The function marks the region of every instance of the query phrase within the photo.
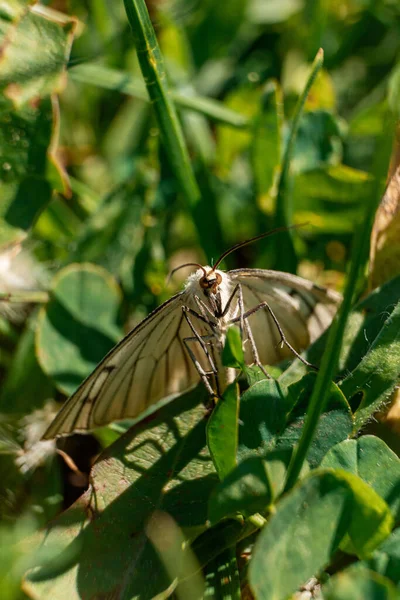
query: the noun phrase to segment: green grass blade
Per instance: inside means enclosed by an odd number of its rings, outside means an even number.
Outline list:
[[[303,112],[305,103],[312,85],[323,64],[323,51],[321,48],[317,54],[312,65],[310,74],[305,87],[296,105],[291,127],[289,138],[287,142],[282,162],[281,176],[280,176],[276,201],[276,213],[275,218],[277,227],[287,227],[291,225],[293,209],[291,199],[291,186],[292,180],[290,171],[290,167],[301,116]],[[279,237],[279,261],[276,267],[283,271],[295,273],[297,268],[297,259],[292,237],[294,231],[288,231],[282,233]]]
[[[284,491],[289,491],[296,482],[306,457],[315,433],[319,418],[324,408],[330,388],[330,383],[334,376],[337,365],[348,316],[362,275],[369,246],[370,237],[374,216],[382,194],[382,174],[386,171],[389,161],[391,146],[391,137],[386,129],[386,138],[382,137],[377,149],[377,158],[374,170],[375,174],[375,184],[372,189],[370,197],[365,200],[365,216],[362,224],[355,229],[355,236],[351,263],[342,304],[331,327],[321,364],[310,400],[306,419],[299,443],[295,451],[289,467]]]
[[[174,103],[170,95],[164,62],[144,0],[124,0],[125,8],[135,41],[138,58],[149,96],[155,112],[165,150],[173,173],[177,180],[191,214],[203,247],[210,258],[219,255],[219,249],[218,224],[208,214],[207,205],[203,200],[194,174]]]
[[[71,78],[76,81],[120,92],[142,100],[149,100],[149,96],[143,83],[140,79],[134,77],[127,72],[107,67],[99,64],[91,63],[87,63],[74,66],[69,68],[68,73]],[[220,102],[209,98],[198,96],[188,96],[170,89],[170,97],[177,106],[195,112],[199,113],[215,121],[236,128],[246,128],[249,124],[248,118],[240,113],[224,107]]]

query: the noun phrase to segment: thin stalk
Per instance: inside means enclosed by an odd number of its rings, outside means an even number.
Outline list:
[[[71,78],[76,81],[120,92],[141,100],[149,101],[149,96],[143,82],[126,72],[95,64],[88,63],[75,66],[70,68],[68,72]],[[206,97],[198,96],[188,96],[171,89],[170,96],[177,106],[203,115],[211,119],[216,122],[236,128],[245,128],[249,126],[249,119],[245,116],[237,112],[227,108],[218,101]]]
[[[320,48],[311,67],[311,71],[304,89],[296,104],[291,126],[289,138],[287,142],[282,161],[282,166],[281,175],[279,181],[276,202],[276,226],[281,227],[287,227],[291,224],[293,211],[292,203],[290,167],[300,121],[309,92],[323,64],[323,50]],[[297,264],[297,258],[293,243],[292,233],[289,229],[288,233],[282,235],[279,240],[279,269],[290,272],[296,272]]]
[[[170,167],[178,183],[190,211],[200,239],[207,254],[211,257],[218,255],[219,242],[217,225],[213,219],[208,218],[207,203],[202,197],[199,187],[196,181],[174,103],[171,97],[163,59],[144,0],[124,0],[125,8],[135,41],[139,64],[144,78],[149,96],[157,119],[162,141],[169,161]]]
[[[331,327],[321,364],[310,400],[305,422],[299,442],[289,465],[285,486],[284,493],[291,489],[297,480],[315,435],[316,427],[329,395],[330,388],[337,366],[347,320],[365,263],[365,259],[368,254],[370,237],[374,216],[382,194],[382,176],[389,162],[391,143],[390,135],[381,138],[382,143],[378,144],[376,164],[374,169],[375,181],[370,198],[366,198],[366,210],[363,223],[356,230],[352,258],[342,305]]]
[[[0,292],[0,302],[17,303],[47,303],[49,300],[49,295],[47,292],[39,291],[26,291],[22,292]]]

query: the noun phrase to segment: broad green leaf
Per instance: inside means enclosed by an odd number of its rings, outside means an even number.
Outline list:
[[[286,391],[277,381],[270,379],[261,381],[255,384],[242,395],[240,403],[238,457],[240,461],[249,456],[259,455],[264,456],[267,451],[274,448],[277,436],[283,432],[286,421]]]
[[[349,544],[347,537],[341,542],[341,548],[346,552],[354,552],[361,558],[368,558],[380,543],[389,536],[394,520],[387,504],[374,490],[371,486],[366,484],[361,478],[349,472],[342,469],[335,469],[334,472],[337,478],[342,479],[350,486],[353,496],[352,512],[350,525],[348,530]]]
[[[347,440],[330,449],[321,463],[322,468],[338,468],[343,469],[358,476],[369,485],[387,502],[396,520],[400,518],[400,497],[398,493],[400,485],[400,460],[392,450],[380,439],[374,436],[366,435],[354,440]]]
[[[367,106],[359,110],[351,119],[349,123],[349,135],[353,136],[358,138],[358,143],[363,143],[362,139],[368,136],[379,135],[384,127],[385,118],[387,113],[387,107],[386,100],[384,100],[378,104],[375,103]]]
[[[276,198],[281,159],[283,117],[281,113],[282,99],[282,94],[277,82],[271,81],[263,90],[260,109],[253,122],[253,138],[250,148],[253,173],[257,194],[257,202],[261,210],[271,214],[273,210],[273,202]]]
[[[211,522],[215,523],[225,517],[233,516],[237,513],[241,513],[247,516],[259,512],[265,511],[272,501],[272,488],[268,471],[268,462],[258,457],[252,457],[244,460],[232,471],[225,478],[215,489],[210,497],[209,508],[209,517]]]
[[[214,490],[210,498],[209,507],[210,520],[215,522],[223,518],[238,512],[248,516],[257,512],[264,512],[276,499],[283,491],[288,467],[292,456],[292,449],[287,450],[273,450],[267,453],[264,458],[255,456],[244,459]],[[301,474],[302,478],[309,472],[308,465],[304,464]]]
[[[355,415],[354,431],[358,431],[370,418],[375,411],[389,398],[392,391],[399,381],[400,373],[400,302],[394,309],[384,322],[381,330],[371,345],[369,350],[354,370],[340,384],[341,389],[349,400],[357,394],[361,401]]]
[[[1,543],[0,546],[0,570],[1,592],[2,600],[15,600],[21,597],[21,579],[25,571],[35,564],[37,548],[32,544],[29,547],[26,542],[36,529],[37,525],[32,516],[26,516],[15,522],[2,523],[0,530]]]
[[[225,54],[227,47],[231,46],[232,40],[244,19],[247,4],[247,0],[232,0],[228,12],[224,5],[219,3],[211,2],[204,3],[201,7],[195,27],[190,33],[190,39],[196,63],[201,64],[211,58],[215,58]]]
[[[79,559],[73,564],[64,564],[64,572],[49,574],[51,563],[46,565],[46,571],[35,571],[25,584],[29,593],[42,598],[67,597],[72,600],[88,597],[112,596],[117,594],[122,598],[152,598],[168,589],[172,583],[146,535],[145,526],[156,509],[171,515],[187,539],[206,529],[208,495],[218,479],[205,445],[205,409],[199,402],[202,396],[196,391],[183,396],[151,417],[136,425],[105,451],[98,459],[91,472],[91,486],[74,506],[50,524],[44,540],[45,547],[55,543],[72,545],[78,541],[82,544]]]
[[[250,131],[239,131],[223,125],[219,125],[217,129],[217,162],[219,173],[225,175],[229,172],[236,157],[249,147],[251,140],[251,135]],[[249,117],[254,117],[259,109],[261,93],[260,89],[248,84],[237,89],[227,96],[225,103],[227,107]]]
[[[333,470],[315,470],[291,490],[277,506],[276,511],[260,534],[255,547],[249,570],[249,580],[256,597],[268,599],[284,599],[295,591],[303,583],[327,566],[338,548],[350,536],[359,556],[367,556],[388,534],[393,521],[386,503],[367,485],[359,478],[339,469]],[[279,565],[279,569],[271,569],[270,564]]]
[[[354,221],[362,214],[363,206],[363,199],[371,193],[372,180],[367,173],[361,172],[344,165],[334,165],[313,170],[298,174],[294,179],[293,192],[293,204],[296,208],[296,220],[300,223],[309,222],[321,231],[332,233],[353,233]]]
[[[389,578],[399,587],[400,581],[400,529],[396,528],[392,533],[374,552],[372,556],[369,560],[363,562],[364,565],[376,572]]]
[[[52,188],[48,179],[48,160],[50,156],[50,145],[55,142],[54,119],[53,105],[49,98],[45,98],[33,106],[27,106],[14,111],[10,102],[3,98],[0,102],[1,109],[0,118],[0,171],[2,175],[0,179],[0,191],[2,199],[0,210],[0,244],[21,239],[25,236],[25,231],[30,228],[40,213],[50,201],[52,193]]]
[[[224,347],[222,353],[222,362],[225,367],[230,367],[234,368],[239,369],[243,368],[245,364],[243,348],[242,347],[242,337],[239,328],[235,326],[231,326],[228,330]]]
[[[346,399],[336,384],[332,382],[329,398],[318,423],[314,439],[307,457],[309,464],[313,467],[317,466],[330,448],[339,442],[348,438],[352,434],[353,420],[351,411]],[[316,373],[309,373],[298,382],[288,388],[289,398],[295,396],[295,403],[287,418],[287,426],[276,442],[278,448],[293,448],[299,440],[306,416],[308,404],[316,378]]]
[[[316,472],[295,486],[276,507],[276,511],[258,537],[249,568],[249,581],[255,597],[265,600],[283,600],[293,593],[306,581],[328,565],[349,525],[352,502],[351,489],[332,472]]]
[[[30,318],[27,324],[26,330],[22,333],[15,351],[14,358],[1,389],[0,402],[0,413],[27,415],[37,408],[41,408],[48,399],[52,397],[53,393],[53,387],[50,381],[43,372],[35,355],[35,329],[37,325],[36,314]]]
[[[353,565],[347,569],[337,574],[328,581],[322,588],[323,596],[324,600],[398,600],[398,591],[392,582],[385,577],[365,568],[361,568],[357,565]]]
[[[106,196],[82,228],[71,256],[72,261],[82,262],[87,261],[99,264],[121,279],[125,290],[132,292],[133,284],[133,266],[137,255],[143,245],[145,230],[144,220],[148,211],[143,202],[143,196],[146,192],[140,180],[141,176],[137,174],[117,187]]]
[[[13,16],[12,26],[9,22],[9,16],[2,11],[0,15],[0,31],[7,27],[6,35],[0,41],[1,46],[0,65],[0,90],[17,105],[21,105],[31,100],[35,100],[61,90],[63,86],[63,77],[66,63],[68,59],[76,25],[76,20],[60,13],[64,20],[52,20],[48,14],[38,14],[26,4],[26,8],[22,11],[18,5],[18,14]],[[12,3],[5,1],[6,7]]]
[[[218,474],[221,480],[225,478],[232,470],[236,465],[236,457],[238,441],[238,422],[239,400],[239,391],[237,383],[235,382],[227,387],[222,397],[217,403],[207,423],[207,441],[208,447]]]
[[[60,271],[54,279],[51,288],[51,297],[49,303],[40,310],[36,335],[36,351],[39,362],[44,371],[59,389],[68,394],[72,393],[81,382],[112,347],[122,335],[118,322],[118,313],[121,299],[119,289],[115,281],[109,273],[103,269],[89,264],[72,264]]]

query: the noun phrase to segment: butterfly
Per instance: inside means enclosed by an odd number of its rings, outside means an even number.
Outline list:
[[[263,365],[273,365],[307,347],[329,326],[341,300],[341,295],[297,276],[279,271],[244,268],[225,272],[217,268],[227,255],[241,247],[277,231],[275,230],[237,244],[222,254],[213,267],[190,263],[178,267],[196,266],[196,271],[189,276],[183,289],[152,312],[112,349],[65,403],[45,433],[43,440],[78,431],[86,431],[123,419],[134,419],[163,399],[172,399],[191,388],[202,380],[210,395],[220,397],[232,377],[232,369],[226,369],[221,363],[221,354],[229,327],[236,324],[241,331],[246,364],[256,364],[269,377]]]

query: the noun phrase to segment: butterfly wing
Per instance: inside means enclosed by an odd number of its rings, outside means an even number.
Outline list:
[[[240,283],[242,288],[244,305],[244,310],[248,311],[266,301],[275,315],[289,343],[299,352],[307,347],[329,326],[341,300],[340,294],[316,285],[312,282],[294,275],[277,271],[256,269],[239,269],[228,272],[234,284]],[[249,316],[248,320],[260,358],[262,364],[274,364],[279,362],[284,358],[292,355],[289,349],[285,346],[281,347],[280,341],[280,334],[268,310],[262,309]],[[250,346],[246,345],[246,359],[249,364],[253,361]]]
[[[193,298],[186,290],[176,295],[156,309],[112,349],[67,401],[44,434],[43,439],[49,439],[59,435],[66,435],[74,431],[86,431],[121,419],[134,418],[161,399],[181,393],[198,383],[199,375],[184,345],[184,339],[193,335],[183,315],[182,305],[195,309]],[[205,370],[209,369],[203,352],[197,342],[192,342],[191,347],[198,361]],[[206,335],[211,333],[209,326],[193,317],[198,335]]]

